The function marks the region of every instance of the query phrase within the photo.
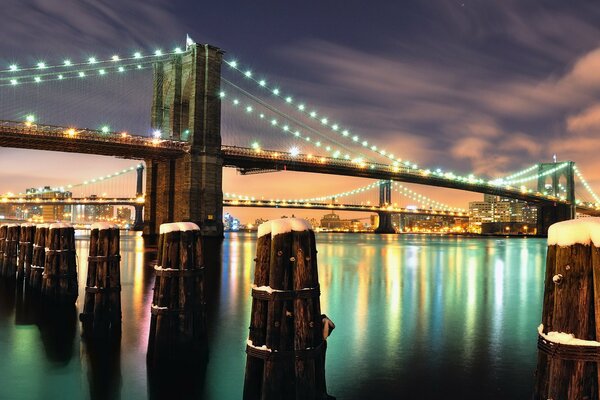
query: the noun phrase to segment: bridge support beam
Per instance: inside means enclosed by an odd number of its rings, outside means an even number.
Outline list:
[[[378,212],[379,222],[378,226],[374,232],[378,234],[391,234],[396,233],[392,221],[392,214],[387,212]]]
[[[191,143],[191,151],[183,157],[167,161],[148,160],[146,177],[145,220],[144,235],[152,242],[156,240],[161,223],[184,221],[190,221],[198,224],[204,237],[223,238],[223,213],[221,136],[220,132],[221,104],[219,97],[222,53],[219,49],[211,46],[194,44],[188,47],[188,51],[181,55],[175,55],[171,60],[159,63],[155,67],[155,78],[152,114],[152,127],[162,132],[163,137],[178,140],[185,140]]]
[[[552,204],[540,205],[538,206],[537,225],[537,235],[547,235],[549,227],[554,223],[575,218],[575,207],[569,204],[553,203]]]

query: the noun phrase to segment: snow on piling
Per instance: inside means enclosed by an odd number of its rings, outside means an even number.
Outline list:
[[[596,217],[587,217],[585,218],[563,221],[551,225],[548,231],[548,245],[569,246],[576,244],[588,245],[593,244],[598,247],[600,247],[600,218]]]

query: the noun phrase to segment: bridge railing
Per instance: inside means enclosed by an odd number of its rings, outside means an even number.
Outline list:
[[[171,149],[176,150],[186,150],[188,146],[188,142],[166,139],[161,139],[138,135],[134,135],[124,132],[108,132],[85,128],[73,128],[58,126],[6,120],[0,120],[0,129],[14,133],[35,136],[62,138],[68,137],[75,140],[80,139],[85,139],[100,142],[145,145]]]

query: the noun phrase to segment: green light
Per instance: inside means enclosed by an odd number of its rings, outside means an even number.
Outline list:
[[[113,55],[111,59],[111,60],[115,62],[120,61],[120,57],[117,55]]]
[[[252,144],[252,148],[254,149],[258,149],[260,147],[258,142],[253,142]]]
[[[18,84],[18,80],[16,79],[11,79],[10,81],[11,85],[16,85]]]
[[[64,66],[71,66],[72,64],[72,62],[71,61],[67,59],[67,60],[64,61]]]
[[[19,70],[18,65],[14,64],[13,64],[9,66],[9,70],[12,72],[15,72]]]
[[[226,92],[222,91],[219,93],[219,97],[224,98],[225,97],[225,93]]]
[[[244,75],[249,78],[250,77],[252,76],[252,72],[249,70],[245,72]]]
[[[280,92],[279,89],[274,89],[273,92],[274,93],[272,94],[279,95]]]
[[[38,69],[44,69],[46,68],[46,64],[43,62],[39,62],[37,65]]]
[[[133,56],[136,59],[138,59],[142,57],[142,54],[139,52],[135,52]]]
[[[64,79],[63,75],[61,74],[59,74],[58,77],[59,81],[60,80]]]
[[[88,60],[89,64],[95,64],[97,63],[97,59],[94,57],[90,57]]]
[[[34,79],[35,82],[37,83],[41,82],[42,79],[40,78],[42,77],[36,76]]]
[[[142,69],[142,65],[137,65],[137,69]]]
[[[182,53],[182,49],[178,47],[177,46],[174,50],[174,51],[176,54],[180,54]]]
[[[233,102],[234,105],[238,105],[239,104],[239,100],[238,99],[234,99]]]
[[[78,73],[78,75],[80,78],[84,78],[86,76],[85,72],[81,71]]]
[[[104,133],[109,133],[110,131],[110,130],[109,126],[105,126],[101,127],[101,132]]]
[[[163,54],[161,50],[156,50],[154,54],[156,55],[154,56],[162,56]]]
[[[302,111],[305,109],[305,105],[304,104],[300,104],[299,106],[298,104],[298,109]]]
[[[252,113],[253,109],[251,106],[247,106],[246,108],[246,112],[250,113],[251,111]]]
[[[125,71],[125,68],[121,66],[119,67],[118,68],[118,72],[122,72],[121,73]]]
[[[229,61],[229,65],[233,68],[237,68],[237,63],[235,60],[230,62]]]
[[[107,72],[103,69],[100,69],[99,72],[100,75],[105,75],[106,73]]]
[[[285,99],[287,103],[291,103],[292,102],[292,98],[290,97],[288,97]]]
[[[266,85],[266,81],[264,80],[260,80],[259,83],[259,85],[264,87]]]
[[[25,119],[26,119],[26,122],[33,123],[34,123],[36,119],[34,115],[32,114],[28,114],[30,115],[27,115]]]

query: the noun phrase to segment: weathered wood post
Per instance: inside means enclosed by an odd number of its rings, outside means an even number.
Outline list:
[[[92,337],[105,339],[120,335],[121,331],[120,264],[120,234],[118,226],[107,223],[96,223],[91,226],[86,287],[85,292],[84,308],[80,316],[82,324],[82,332],[85,337]]]
[[[4,259],[6,243],[7,232],[8,228],[8,224],[4,224],[0,225],[0,277],[2,273],[2,268]]]
[[[45,261],[42,285],[42,295],[50,299],[63,303],[74,303],[77,298],[78,294],[76,255],[74,229],[70,224],[64,223],[56,223],[49,226],[46,242],[45,255]]]
[[[548,244],[542,316],[542,323],[538,328],[538,359],[534,399],[599,399],[598,366],[600,359],[600,218],[585,218],[585,219],[560,222],[551,226],[548,232]]]
[[[31,263],[32,265],[33,250],[36,228],[34,224],[26,223],[21,225],[19,244],[19,253],[17,271],[17,277],[20,279],[30,275]]]
[[[45,255],[46,239],[48,235],[49,225],[45,224],[36,225],[33,248],[31,267],[27,276],[26,274],[26,284],[31,287],[35,291],[40,291],[42,286],[42,282],[45,263]]]
[[[201,356],[206,353],[206,322],[204,296],[204,275],[203,252],[201,244],[200,228],[195,223],[181,222],[161,225],[160,232],[154,293],[151,309],[151,321],[148,346],[147,359],[149,367],[157,367],[163,364],[169,365],[168,361],[201,361]]]
[[[6,227],[6,234],[3,247],[3,258],[0,264],[0,275],[10,279],[15,279],[16,275],[17,265],[18,248],[20,228],[19,224],[8,224]]]
[[[310,224],[303,219],[288,218],[266,222],[259,227],[255,269],[255,282],[252,288],[253,299],[249,337],[246,350],[247,360],[243,399],[248,400],[269,400],[273,399],[308,400],[333,399],[327,393],[325,381],[325,359],[326,339],[334,326],[326,316],[321,314],[319,297],[320,293],[317,262],[315,236]]]

